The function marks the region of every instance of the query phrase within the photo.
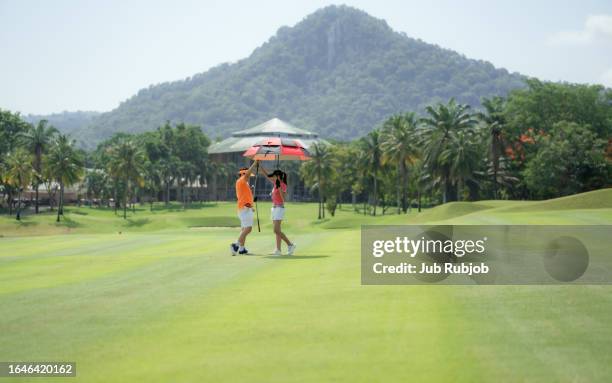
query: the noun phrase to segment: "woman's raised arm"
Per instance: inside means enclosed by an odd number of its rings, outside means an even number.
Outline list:
[[[274,181],[272,181],[268,174],[263,166],[259,166],[261,167],[259,168],[261,173],[263,173],[263,174],[267,180],[268,180],[272,183],[274,183]]]

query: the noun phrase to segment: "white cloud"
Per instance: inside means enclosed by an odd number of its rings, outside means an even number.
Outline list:
[[[604,86],[612,88],[612,68],[610,68],[600,76],[600,80],[601,82]]]
[[[612,15],[599,14],[601,15],[591,15],[587,17],[584,27],[580,30],[566,31],[560,31],[549,38],[549,43],[557,45],[574,44],[589,44],[599,39],[612,41]]]

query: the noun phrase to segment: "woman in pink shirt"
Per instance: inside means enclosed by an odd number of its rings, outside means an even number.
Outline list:
[[[288,248],[288,255],[292,255],[295,251],[296,245],[290,241],[286,235],[282,232],[281,227],[285,209],[284,204],[287,194],[287,174],[278,169],[269,174],[261,167],[262,171],[266,176],[269,181],[273,183],[273,189],[271,195],[273,206],[271,210],[271,214],[273,222],[274,232],[276,236],[276,248],[272,254],[277,256],[282,255],[281,250],[281,240],[287,244]]]

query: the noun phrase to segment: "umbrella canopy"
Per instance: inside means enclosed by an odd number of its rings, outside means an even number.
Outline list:
[[[278,137],[273,137],[262,140],[245,151],[243,155],[253,160],[268,161],[300,161],[309,160],[310,156],[308,152],[298,140]]]

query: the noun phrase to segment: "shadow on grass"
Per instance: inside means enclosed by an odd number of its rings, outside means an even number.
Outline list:
[[[324,255],[310,255],[312,256],[304,255],[294,255],[290,256],[288,255],[276,256],[270,255],[272,256],[266,256],[265,258],[281,260],[302,259],[314,259],[327,258],[330,256]]]
[[[311,222],[311,223],[313,226],[325,224],[325,223],[330,222],[330,218],[323,218],[321,219],[317,219]]]
[[[14,222],[17,226],[22,227],[29,227],[38,225],[40,223],[33,221],[29,221],[25,220],[24,222],[23,218],[20,220],[15,220]]]
[[[123,226],[128,227],[141,227],[151,222],[151,220],[147,218],[134,219],[128,218]]]
[[[55,222],[56,226],[61,226],[69,228],[76,228],[84,226],[80,223],[75,221],[68,217],[64,216],[63,216],[60,221],[61,222]]]
[[[217,227],[223,227],[234,228],[240,226],[240,222],[236,217],[224,216],[214,216],[210,217],[188,217],[181,220],[190,228]]]
[[[152,212],[178,212],[188,210],[199,210],[203,209],[217,206],[216,202],[193,202],[184,206],[181,204],[176,203],[172,203],[168,205],[160,204],[154,204]]]

